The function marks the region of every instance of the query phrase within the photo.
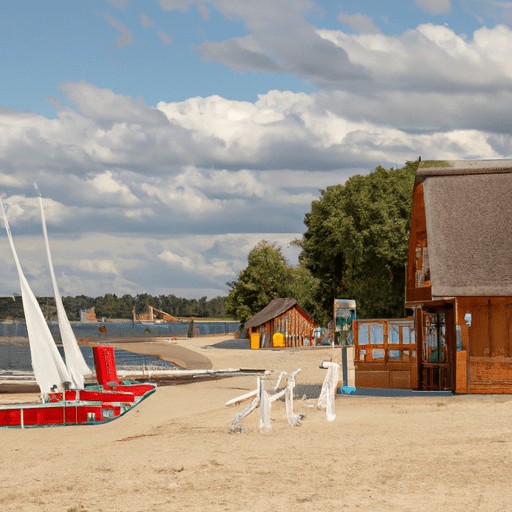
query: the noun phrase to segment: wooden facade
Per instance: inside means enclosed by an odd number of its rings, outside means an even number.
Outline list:
[[[314,343],[313,330],[320,325],[308,315],[297,303],[296,299],[284,298],[276,298],[269,305],[256,315],[246,322],[245,327],[247,328],[249,337],[254,340],[255,336],[259,337],[255,347],[253,340],[251,343],[251,348],[293,347],[312,346]]]
[[[405,319],[373,320],[354,320],[353,335],[355,352],[354,356],[355,382],[355,387],[376,388],[409,389],[417,386],[417,382],[415,370],[417,356],[414,323],[414,317]]]
[[[413,196],[413,207],[409,246],[406,291],[406,307],[414,309],[417,355],[414,367],[411,371],[411,387],[423,390],[450,390],[457,393],[512,393],[512,206],[512,161],[489,161],[485,162],[454,162],[445,167],[418,169]]]

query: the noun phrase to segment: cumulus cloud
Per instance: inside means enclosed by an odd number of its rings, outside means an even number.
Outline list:
[[[303,16],[310,3],[297,1],[290,13],[292,32],[273,36],[279,29],[249,5],[245,19],[248,35],[215,48],[214,52],[247,50],[263,70],[270,66],[295,71],[328,48],[333,49],[334,61],[342,54],[352,69],[364,70],[365,80],[345,81],[346,75],[321,75],[329,86],[310,94],[273,90],[259,95],[255,101],[238,101],[216,96],[190,98],[179,102],[162,101],[151,107],[145,101],[85,82],[67,82],[60,87],[68,98],[54,119],[0,107],[0,182],[16,239],[37,286],[43,291],[45,270],[39,249],[40,219],[32,182],[37,181],[45,200],[51,243],[57,248],[58,276],[69,294],[101,294],[109,291],[167,293],[189,290],[225,293],[225,283],[246,265],[247,252],[261,239],[283,243],[301,236],[304,215],[323,187],[342,182],[351,174],[368,172],[377,165],[394,166],[421,155],[424,159],[505,158],[512,152],[512,72],[508,63],[512,47],[512,32],[507,26],[483,27],[467,38],[442,25],[426,24],[393,36],[361,29],[358,34],[312,28]],[[6,243],[0,245],[0,261],[13,271],[1,284],[4,294],[16,291],[16,276]],[[236,3],[218,1],[208,5],[227,15],[238,16]],[[295,28],[304,56],[285,46],[276,54],[273,49],[279,44],[287,45]],[[177,1],[161,2],[180,10],[199,3]],[[321,80],[315,66],[303,76]],[[270,17],[285,4],[267,5]]]
[[[79,270],[96,274],[119,274],[115,262],[111,260],[99,259],[94,260],[88,259],[80,259],[73,262],[71,266]]]
[[[195,254],[187,256],[181,256],[176,254],[169,250],[165,250],[157,256],[163,261],[172,267],[175,267],[179,270],[184,270],[190,272],[198,273],[209,277],[228,276],[237,277],[233,269],[226,260],[213,258],[208,262],[205,261],[204,256]]]
[[[103,173],[95,175],[87,180],[94,190],[94,195],[101,197],[100,201],[107,201],[111,204],[114,199],[118,204],[128,205],[132,205],[140,202],[140,200],[132,193],[127,185],[119,182],[113,177],[113,173],[110,171],[106,171]]]
[[[250,0],[239,0],[235,2],[228,0],[215,0],[212,4],[218,12],[228,19],[244,19],[249,34],[243,37],[237,37],[218,42],[207,41],[197,47],[205,62],[217,62],[230,67],[238,73],[254,72],[291,73],[322,85],[330,86],[338,82],[368,79],[370,75],[366,70],[350,62],[344,50],[319,37],[314,26],[305,19],[304,14],[319,8],[314,2],[309,0],[290,2],[283,0],[262,0],[256,3]],[[192,5],[203,4],[201,0],[161,0],[160,4],[164,10],[186,10]]]
[[[472,14],[479,23],[484,24],[484,18],[491,20],[496,23],[504,23],[508,25],[512,25],[512,3],[508,1],[484,0],[461,0],[461,3],[464,10]]]
[[[451,0],[415,0],[417,7],[429,14],[435,15],[440,14],[449,14],[452,8],[451,5]]]
[[[77,82],[67,82],[61,85],[60,89],[67,93],[68,99],[77,106],[82,115],[102,121],[136,123],[147,125],[154,124],[158,125],[165,122],[165,118],[156,110],[147,106],[141,96],[134,100],[134,99],[128,96],[119,95],[108,89],[99,89],[92,84],[85,81]]]
[[[381,32],[379,28],[375,25],[370,17],[361,13],[358,13],[351,15],[342,12],[338,14],[337,19],[339,22],[345,24],[349,26],[357,32],[362,33],[372,33],[377,34]]]
[[[27,197],[23,195],[12,195],[3,200],[7,215],[10,224],[15,225],[40,222],[40,205],[38,197]],[[62,204],[50,198],[43,198],[43,205],[45,212],[45,216],[48,224],[60,224],[69,219],[69,213]]]

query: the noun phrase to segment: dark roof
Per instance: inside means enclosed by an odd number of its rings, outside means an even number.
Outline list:
[[[244,324],[244,328],[256,327],[265,323],[268,321],[273,319],[290,309],[297,304],[297,300],[292,298],[274,298],[266,307],[251,318]]]
[[[450,162],[450,167],[428,168],[418,169],[417,175],[424,183],[424,191],[428,252],[433,297],[512,295],[512,161],[497,160],[493,161]]]

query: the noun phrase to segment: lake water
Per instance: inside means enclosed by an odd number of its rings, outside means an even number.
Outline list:
[[[90,323],[70,322],[77,339],[119,338],[126,337],[157,336],[170,337],[177,336],[181,337],[188,336],[189,322],[171,322],[167,323],[145,322],[127,322],[123,323],[97,322]],[[194,330],[196,335],[234,334],[239,328],[239,322],[233,321],[194,321]],[[26,323],[22,322],[0,322],[0,337],[10,336],[11,337],[27,337]],[[57,321],[49,321],[48,325],[55,340],[60,341],[60,333]]]
[[[30,350],[28,341],[24,342],[23,341],[11,342],[8,340],[0,340],[0,372],[32,372]],[[144,368],[153,370],[179,368],[171,363],[164,361],[152,356],[137,354],[121,349],[114,348],[114,353],[116,364],[118,370],[140,370]],[[89,367],[94,370],[94,363],[92,347],[82,346],[80,348]],[[59,346],[59,350],[63,356],[63,348]]]

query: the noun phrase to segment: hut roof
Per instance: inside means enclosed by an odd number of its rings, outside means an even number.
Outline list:
[[[451,161],[448,166],[418,169],[416,180],[424,182],[424,192],[429,266],[431,275],[432,295],[436,297],[512,295],[512,160],[495,160],[491,161]]]
[[[274,298],[266,307],[252,317],[244,324],[244,328],[256,327],[265,323],[268,321],[273,319],[282,314],[293,307],[297,304],[297,300],[292,298]]]

